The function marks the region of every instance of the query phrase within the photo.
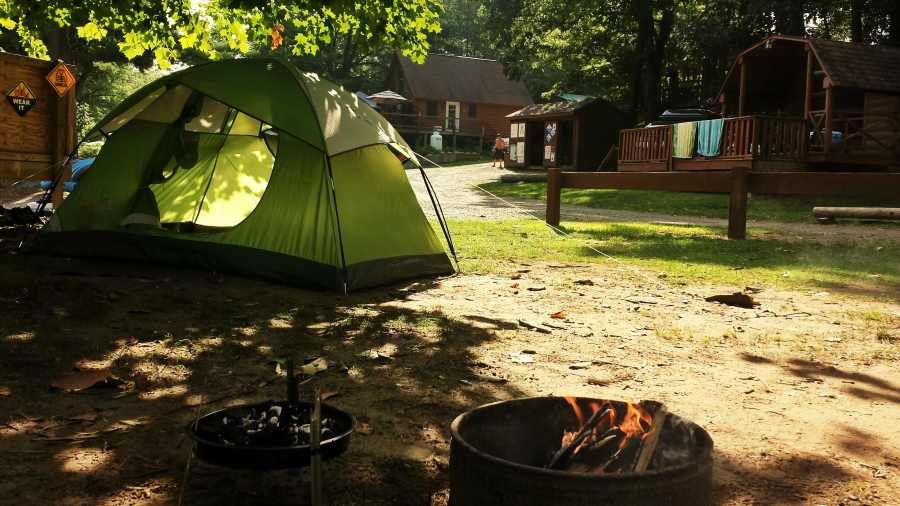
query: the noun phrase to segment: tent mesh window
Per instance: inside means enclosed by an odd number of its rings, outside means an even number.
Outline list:
[[[198,114],[185,122],[180,141],[185,153],[175,152],[162,171],[162,181],[148,185],[155,197],[162,227],[174,231],[189,233],[205,233],[226,230],[240,223],[255,209],[268,185],[276,157],[279,136],[277,131],[262,122],[207,96],[203,96]],[[160,116],[162,110],[179,109],[177,105],[163,101],[167,93],[185,87],[180,86],[171,89],[138,115],[146,117]],[[163,121],[171,118],[159,117]]]

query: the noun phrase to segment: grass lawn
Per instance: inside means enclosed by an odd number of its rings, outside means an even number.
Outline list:
[[[562,203],[574,204],[597,208],[660,213],[664,214],[726,219],[728,215],[729,196],[725,194],[620,190],[590,190],[562,189]],[[793,222],[815,222],[812,212],[813,207],[900,207],[900,199],[894,198],[788,196],[761,199],[751,197],[748,202],[748,219],[762,221]],[[495,194],[503,196],[546,200],[546,183],[507,184],[492,182],[480,185]],[[841,222],[871,223],[871,220],[841,220]],[[879,221],[880,226],[892,224]]]
[[[858,295],[889,300],[900,300],[900,245],[888,242],[836,242],[822,243],[794,239],[767,230],[750,228],[747,241],[728,241],[722,228],[689,227],[634,223],[593,223],[563,222],[561,228],[566,232],[655,280],[661,271],[667,273],[665,281],[676,285],[713,283],[734,286],[736,290],[747,286],[818,291],[827,291],[834,294]],[[449,224],[464,272],[505,272],[510,269],[497,260],[513,259],[517,261],[546,260],[559,263],[610,262],[605,257],[533,220],[509,220],[498,222],[476,221],[453,221]]]

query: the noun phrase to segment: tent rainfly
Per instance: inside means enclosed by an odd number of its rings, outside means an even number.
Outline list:
[[[84,141],[107,138],[93,166],[32,242],[29,251],[66,256],[92,256],[134,259],[238,273],[307,287],[345,292],[423,276],[453,273],[454,267],[420,207],[403,168],[404,160],[419,165],[412,151],[386,120],[352,93],[311,73],[303,73],[282,59],[242,59],[201,64],[166,76],[137,91],[98,123]],[[443,219],[438,219],[452,252],[452,244]],[[432,197],[439,218],[443,216]]]

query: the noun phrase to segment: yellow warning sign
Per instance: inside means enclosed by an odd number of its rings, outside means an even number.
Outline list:
[[[7,94],[7,99],[11,104],[19,116],[24,116],[36,102],[36,98],[26,84],[22,80]]]
[[[61,97],[75,84],[75,78],[64,63],[60,62],[51,73],[47,75],[47,79],[53,88]]]

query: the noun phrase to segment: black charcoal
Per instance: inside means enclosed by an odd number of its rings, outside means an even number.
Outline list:
[[[293,405],[279,406],[270,400],[256,405],[228,409],[215,416],[201,418],[196,431],[197,436],[208,441],[229,445],[263,447],[286,447],[310,444],[310,424],[311,414],[309,409],[301,409]],[[330,418],[323,418],[322,423],[321,441],[325,441],[345,432],[348,428],[338,421]]]

